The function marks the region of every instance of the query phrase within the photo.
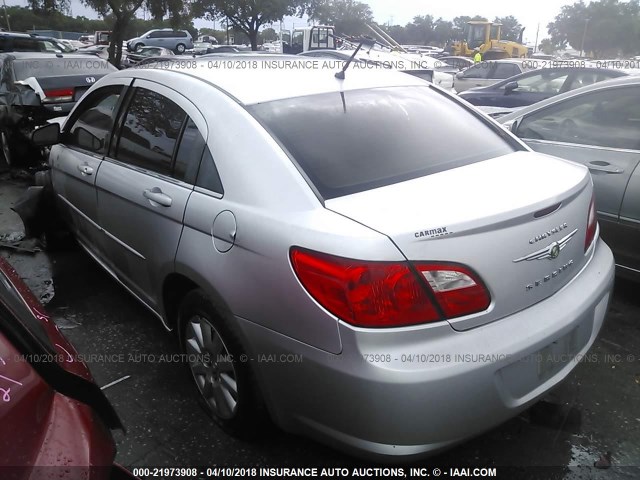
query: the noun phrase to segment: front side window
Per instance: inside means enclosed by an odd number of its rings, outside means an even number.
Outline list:
[[[490,65],[486,62],[482,62],[465,70],[463,74],[463,78],[484,79],[488,78],[489,70],[490,72]]]
[[[267,102],[249,107],[251,111],[290,154],[325,199],[336,197],[396,183],[507,154],[518,148],[485,121],[454,101],[435,91],[426,84],[422,86],[378,88],[329,93]],[[465,136],[458,135],[459,125],[465,125]]]
[[[120,132],[115,158],[123,162],[165,175],[171,175],[173,154],[184,122],[187,114],[174,102],[160,94],[143,88],[137,88],[128,106]]]
[[[111,132],[117,106],[123,87],[115,85],[105,87],[95,91],[80,104],[74,116],[75,120],[64,134],[64,141],[67,145],[76,147],[103,156],[106,152],[106,145]]]
[[[558,94],[562,88],[569,74],[567,71],[553,72],[543,70],[540,72],[517,80],[518,85],[517,92],[538,93],[543,93]]]
[[[581,144],[614,148],[640,150],[640,87],[627,87],[602,91],[590,92],[549,107],[524,117],[517,129],[516,134],[521,138]]]

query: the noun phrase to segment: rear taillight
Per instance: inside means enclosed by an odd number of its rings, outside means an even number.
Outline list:
[[[466,315],[484,310],[490,305],[490,298],[486,289],[473,273],[459,265],[427,263],[412,265],[407,262],[370,262],[339,257],[292,247],[291,259],[294,270],[305,289],[321,306],[339,318],[353,325],[364,327],[395,327],[425,323]]]
[[[45,97],[42,102],[48,102],[52,103],[72,101],[73,100],[74,90],[73,88],[65,88],[61,89],[54,89],[44,90]]]
[[[588,250],[594,240],[597,228],[597,213],[596,211],[594,197],[592,197],[589,207],[585,240],[585,246],[584,248],[585,252]]]

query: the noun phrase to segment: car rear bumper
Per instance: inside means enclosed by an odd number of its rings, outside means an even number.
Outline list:
[[[411,328],[373,331],[341,325],[342,355],[333,355],[295,341],[245,320],[239,320],[243,333],[254,348],[250,353],[266,402],[275,421],[286,430],[304,433],[360,456],[380,461],[424,456],[490,429],[525,409],[565,378],[585,356],[599,333],[608,307],[614,276],[613,256],[607,245],[599,239],[591,260],[571,282],[551,297],[511,316],[464,332],[453,331],[447,324],[431,328]]]

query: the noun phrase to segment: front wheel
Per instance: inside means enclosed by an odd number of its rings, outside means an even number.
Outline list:
[[[181,54],[182,54],[185,52],[186,48],[187,47],[183,44],[178,44],[176,47],[176,53]]]
[[[256,427],[260,425],[264,417],[262,403],[249,366],[248,358],[237,337],[220,317],[214,305],[202,290],[194,290],[186,295],[180,306],[179,313],[182,346],[187,356],[189,368],[201,398],[201,402],[209,415],[228,433],[243,438],[255,437],[258,432]]]

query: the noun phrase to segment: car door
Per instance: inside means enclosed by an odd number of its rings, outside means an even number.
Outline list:
[[[61,144],[54,146],[50,156],[51,176],[57,204],[80,242],[93,253],[99,252],[100,231],[97,212],[97,198],[95,188],[95,179],[107,149],[112,130],[114,118],[122,100],[126,86],[132,80],[119,78],[107,85],[93,91],[79,104],[63,127]]]
[[[588,167],[593,179],[597,206],[603,237],[617,253],[620,235],[607,234],[614,228],[619,229],[619,219],[624,196],[632,175],[640,161],[640,86],[623,86],[591,91],[548,106],[523,117],[514,130],[534,150],[581,163]],[[627,223],[637,212],[628,203],[625,218]]]
[[[158,311],[158,299],[161,279],[172,270],[176,251],[182,231],[183,216],[187,202],[193,190],[196,172],[183,167],[191,145],[189,124],[194,122],[201,131],[206,131],[206,122],[196,107],[175,90],[153,82],[138,79],[133,83],[134,88],[118,121],[117,137],[102,165],[96,183],[98,194],[98,218],[104,231],[108,266],[129,289],[153,310]]]
[[[636,276],[640,275],[640,166],[636,166],[625,191],[621,208],[619,220],[620,228],[616,231],[614,240],[616,247],[616,260],[619,265],[631,270]]]

